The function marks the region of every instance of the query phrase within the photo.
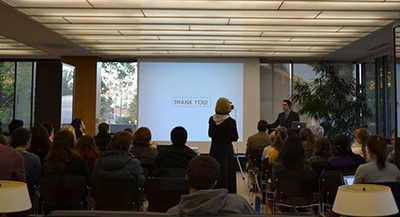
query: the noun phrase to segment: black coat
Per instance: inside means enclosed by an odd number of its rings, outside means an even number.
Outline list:
[[[236,182],[235,161],[232,142],[238,140],[238,134],[236,126],[236,121],[232,118],[228,118],[218,125],[214,122],[213,117],[210,117],[209,122],[209,137],[211,137],[211,143],[210,156],[214,157],[219,163],[221,169],[219,179],[218,179],[216,188],[227,188],[229,191],[229,193],[236,193]]]
[[[291,128],[292,122],[295,121],[300,121],[300,119],[299,114],[293,111],[290,111],[290,112],[287,119],[285,117],[285,113],[283,112],[279,113],[277,120],[272,124],[270,124],[269,123],[268,128],[276,128],[279,126],[280,126],[284,127],[288,129]]]
[[[97,145],[100,151],[104,151],[106,148],[106,147],[111,140],[112,138],[110,134],[109,133],[99,132],[95,137],[94,135],[95,142],[96,140],[96,145]]]
[[[197,155],[193,150],[185,145],[174,145],[174,144],[164,149],[158,154],[156,159],[157,167],[160,168],[181,168],[186,169],[191,159]]]

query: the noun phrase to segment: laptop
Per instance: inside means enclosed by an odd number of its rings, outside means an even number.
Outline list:
[[[293,121],[291,125],[292,130],[293,129],[300,130],[306,128],[307,124],[308,123],[296,121]]]
[[[342,181],[343,185],[353,185],[355,176],[355,174],[341,174]]]

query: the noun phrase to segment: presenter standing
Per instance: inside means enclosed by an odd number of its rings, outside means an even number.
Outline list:
[[[289,100],[283,100],[282,105],[283,112],[279,113],[278,117],[274,123],[269,125],[268,124],[268,128],[276,128],[279,126],[285,127],[287,129],[291,128],[292,122],[295,121],[300,121],[299,114],[293,111],[292,110],[292,102]]]
[[[216,188],[227,188],[230,193],[237,193],[236,184],[235,162],[232,142],[238,140],[238,134],[235,120],[228,115],[232,110],[230,102],[227,98],[220,98],[217,102],[215,109],[216,114],[209,118],[209,128],[208,133],[211,140],[211,144],[210,155],[216,159],[220,165],[221,169],[219,177],[217,183]]]

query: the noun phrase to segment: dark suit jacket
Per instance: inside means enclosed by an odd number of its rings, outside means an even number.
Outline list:
[[[268,125],[268,128],[277,128],[278,126],[282,126],[288,129],[291,128],[292,122],[295,121],[300,121],[299,114],[295,112],[291,111],[289,114],[287,119],[285,119],[285,115],[284,112],[279,113],[277,120],[272,124]]]

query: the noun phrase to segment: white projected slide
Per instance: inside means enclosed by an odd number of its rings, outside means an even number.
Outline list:
[[[208,134],[208,123],[209,117],[215,113],[215,104],[219,97],[226,97],[234,104],[235,108],[230,115],[236,120],[239,134],[239,141],[243,140],[242,136],[243,116],[243,63],[193,63],[161,62],[140,62],[139,65],[139,126],[149,127],[153,135],[152,140],[157,141],[170,141],[170,131],[176,126],[183,126],[188,132],[188,141],[195,142],[205,142],[210,141]]]

